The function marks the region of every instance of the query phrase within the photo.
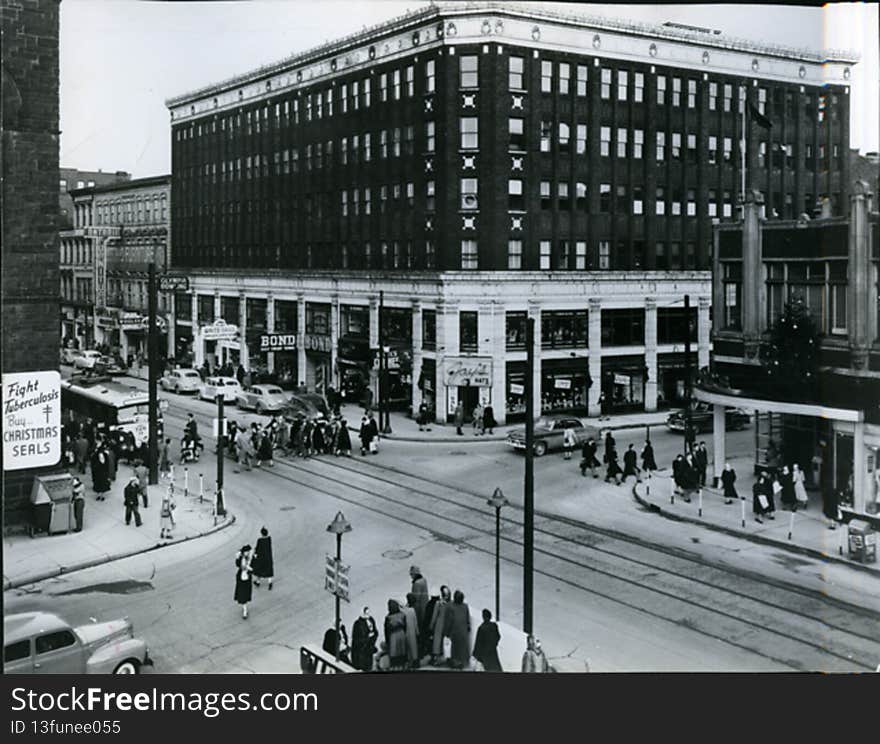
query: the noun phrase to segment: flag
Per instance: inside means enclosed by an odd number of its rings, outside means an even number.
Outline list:
[[[771,129],[773,127],[771,120],[764,115],[750,102],[748,105],[749,112],[751,119],[761,127],[767,130]]]

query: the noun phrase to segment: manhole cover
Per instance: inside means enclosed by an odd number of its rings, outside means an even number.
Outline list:
[[[449,455],[454,456],[463,456],[469,454],[465,451],[451,451],[450,450]]]
[[[292,511],[296,509],[297,507],[290,505],[288,506],[284,506],[280,507],[279,511]]]
[[[404,549],[396,549],[383,552],[382,557],[387,558],[393,560],[401,560],[409,558],[414,554],[412,552]]]

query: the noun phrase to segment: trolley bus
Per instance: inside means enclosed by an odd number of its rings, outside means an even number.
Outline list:
[[[148,393],[105,376],[79,376],[61,381],[62,408],[66,420],[81,421],[89,418],[99,425],[103,425],[109,433],[114,431],[129,433],[133,436],[137,447],[148,441],[149,431],[149,400]],[[161,437],[163,429],[162,411],[167,408],[167,401],[159,400],[158,422],[158,436]]]

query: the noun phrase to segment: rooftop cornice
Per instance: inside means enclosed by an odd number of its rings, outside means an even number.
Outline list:
[[[820,64],[831,62],[855,64],[861,59],[857,52],[842,50],[818,50],[766,43],[748,39],[718,35],[625,19],[547,10],[534,6],[488,0],[477,2],[444,2],[417,9],[346,36],[224,80],[166,99],[165,104],[169,108],[212,94],[250,83],[329,56],[343,53],[358,45],[387,34],[398,33],[408,27],[431,20],[442,20],[482,13],[498,14],[520,19],[549,21],[599,30],[614,31],[637,36],[683,42],[712,48],[744,52]]]

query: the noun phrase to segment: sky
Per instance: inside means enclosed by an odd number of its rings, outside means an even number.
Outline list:
[[[127,171],[137,178],[170,173],[170,118],[164,100],[309,49],[429,4],[420,0],[253,0],[249,2],[197,2],[175,3],[128,0],[63,0],[61,7],[61,84],[60,88],[61,166],[86,170]],[[824,6],[724,5],[642,5],[567,3],[539,3],[575,12],[660,23],[670,21],[720,29],[725,35],[798,47],[846,49],[861,52],[862,62],[854,68],[852,80],[851,146],[865,152],[880,150],[880,86],[878,82],[878,5],[853,3]]]

